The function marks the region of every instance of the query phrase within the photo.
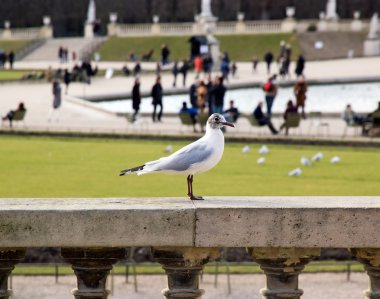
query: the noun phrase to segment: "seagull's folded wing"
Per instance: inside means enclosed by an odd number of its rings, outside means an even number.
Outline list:
[[[148,169],[150,165],[153,168],[152,171],[173,172],[181,172],[190,169],[196,165],[204,162],[209,159],[213,152],[213,149],[205,143],[201,142],[197,143],[194,143],[187,146],[167,157],[151,162],[153,164],[147,163],[146,165]]]

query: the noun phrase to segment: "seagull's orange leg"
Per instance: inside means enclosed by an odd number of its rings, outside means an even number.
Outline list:
[[[189,175],[188,178],[188,180],[190,188],[189,196],[191,200],[203,200],[203,197],[198,196],[194,196],[193,193],[193,185],[192,187],[193,179],[193,175]]]

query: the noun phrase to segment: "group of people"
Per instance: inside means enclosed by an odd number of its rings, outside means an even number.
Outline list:
[[[353,111],[351,104],[348,104],[345,109],[342,113],[341,118],[350,126],[358,126],[362,127],[362,135],[366,136],[367,135],[369,134],[369,130],[373,127],[372,126],[376,127],[380,127],[380,102],[378,103],[378,107],[376,110],[369,114],[365,115],[359,114]]]
[[[68,48],[66,48],[62,46],[61,45],[58,49],[58,58],[60,63],[67,63],[69,60],[69,52]],[[76,53],[74,50],[72,53],[72,61],[76,61]]]
[[[227,120],[231,122],[236,122],[239,116],[239,110],[235,107],[233,99],[230,102],[230,106],[226,111],[224,108],[224,101],[227,88],[224,84],[224,76],[218,76],[213,79],[209,75],[207,83],[202,80],[193,83],[190,87],[189,93],[190,107],[188,107],[186,102],[184,102],[180,113],[189,113],[192,119],[194,127],[194,131],[196,131],[195,125],[198,121],[198,118],[206,115],[208,116],[214,113],[224,114]],[[203,127],[201,123],[201,129],[203,132]]]
[[[15,58],[15,54],[13,50],[9,51],[8,53],[2,50],[0,50],[0,68],[5,68],[6,63],[8,62],[9,64],[9,69],[13,69],[13,66]]]
[[[281,41],[280,46],[279,53],[276,60],[278,66],[279,74],[283,79],[290,78],[290,74],[289,70],[291,62],[292,56],[292,49],[290,45],[284,42],[286,41]],[[302,76],[305,66],[305,59],[302,54],[298,56],[296,63],[295,71],[296,77]],[[274,60],[274,55],[271,51],[267,51],[264,56],[263,60],[265,61],[267,68],[267,73],[270,74],[271,72],[271,65]],[[252,62],[253,72],[256,72],[257,66],[259,62],[258,58],[254,55]]]
[[[272,109],[278,90],[277,75],[273,75],[263,84],[262,89],[264,93],[265,97],[266,107],[267,112],[266,115],[263,111],[264,104],[261,100],[253,112],[253,116],[261,126],[267,125],[272,134],[278,134],[281,130],[285,129],[285,134],[288,135],[288,129],[286,125],[286,121],[290,113],[291,114],[298,114],[299,110],[300,110],[302,118],[306,118],[305,109],[307,86],[304,76],[300,76],[296,82],[293,88],[294,93],[296,100],[295,104],[291,99],[287,102],[286,110],[283,115],[284,123],[280,127],[279,131],[275,128],[271,120],[272,116]]]
[[[151,91],[153,109],[152,118],[153,122],[162,122],[163,106],[163,89],[161,83],[161,77],[157,76],[155,83],[152,88]],[[134,110],[133,117],[133,122],[137,121],[139,110],[140,110],[141,100],[140,83],[140,79],[136,76],[132,91],[132,109]]]

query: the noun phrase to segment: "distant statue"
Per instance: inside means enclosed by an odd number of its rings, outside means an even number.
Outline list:
[[[201,16],[204,17],[213,17],[211,9],[211,0],[202,0],[201,9]]]
[[[337,20],[338,18],[337,11],[336,13],[337,8],[337,4],[336,0],[328,0],[327,4],[326,5],[326,19],[331,20]]]
[[[95,22],[96,18],[96,13],[95,2],[94,0],[90,0],[87,13],[87,18],[86,22],[89,24],[93,24]]]
[[[370,21],[369,31],[368,38],[369,39],[374,39],[378,38],[377,32],[378,26],[378,13],[374,13]]]

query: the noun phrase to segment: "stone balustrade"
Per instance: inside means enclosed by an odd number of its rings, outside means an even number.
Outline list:
[[[11,294],[7,284],[7,279],[13,268],[23,257],[26,247],[60,247],[63,258],[71,264],[77,279],[77,287],[71,292],[76,299],[107,298],[106,280],[113,264],[126,258],[126,246],[150,246],[154,257],[164,268],[169,282],[162,294],[167,298],[201,298],[204,291],[199,288],[199,275],[207,262],[218,258],[220,247],[245,247],[267,276],[267,283],[261,291],[263,298],[272,299],[288,298],[293,299],[300,298],[303,292],[298,283],[298,277],[307,263],[314,257],[318,256],[321,248],[341,247],[348,248],[364,266],[369,277],[370,287],[365,293],[365,298],[380,298],[380,237],[377,233],[380,228],[380,197],[208,197],[203,201],[191,201],[185,198],[91,198],[73,199],[69,198],[21,199],[0,199],[0,299],[10,298]]]
[[[34,27],[20,28],[16,28],[0,29],[0,37],[1,39],[10,40],[17,40],[24,39],[28,40],[39,39],[43,39],[52,38],[53,36],[53,28],[50,26],[43,26],[41,27]]]
[[[221,22],[215,22],[213,31],[217,34],[235,34],[239,33],[246,34],[265,33],[298,32],[304,32],[308,30],[311,25],[315,25],[318,31],[343,31],[347,32],[368,31],[369,23],[367,20],[341,20],[337,21],[315,20],[298,20],[291,18],[287,18],[283,20],[244,21],[244,20],[239,21]],[[205,27],[200,23],[175,23],[131,24],[109,23],[108,30],[109,35],[122,36],[161,35],[192,35],[205,34]]]

